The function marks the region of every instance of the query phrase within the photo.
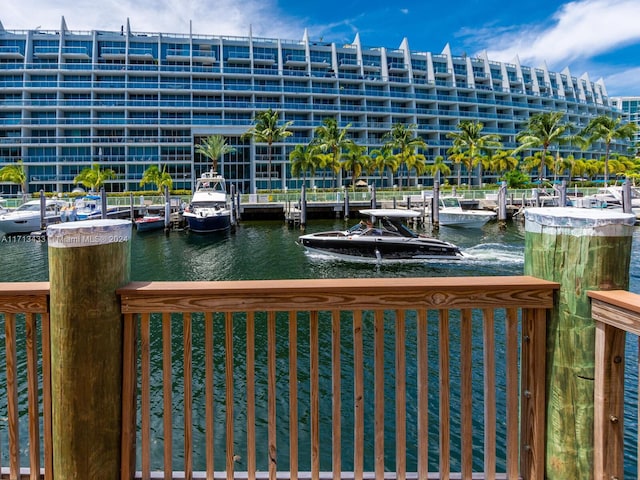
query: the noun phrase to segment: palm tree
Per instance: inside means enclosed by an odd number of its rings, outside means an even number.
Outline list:
[[[355,191],[355,185],[368,161],[369,157],[366,153],[367,147],[359,145],[354,142],[350,142],[347,146],[347,150],[343,156],[342,167],[344,169],[352,174],[352,187]]]
[[[169,191],[173,185],[172,179],[170,175],[166,170],[166,166],[163,167],[162,172],[157,165],[153,165],[146,169],[140,182],[140,186],[143,186],[147,184],[152,184],[156,186],[159,193],[162,193],[164,187],[168,187]]]
[[[551,146],[555,144],[560,144],[570,139],[565,137],[565,133],[569,131],[572,126],[568,123],[561,123],[565,112],[544,112],[532,116],[529,120],[527,128],[516,136],[517,141],[521,143],[511,154],[515,155],[522,151],[542,147],[542,152],[539,165],[539,183],[541,186],[544,176],[544,167],[548,151]]]
[[[309,171],[312,176],[315,174],[315,170],[318,164],[316,148],[311,145],[304,145],[298,144],[290,154],[289,158],[291,165],[291,172],[292,176],[298,177],[302,176],[303,186],[306,182],[306,172]]]
[[[503,150],[499,150],[491,155],[490,168],[491,170],[500,176],[508,171],[516,169],[519,163],[518,157],[513,156],[510,152]]]
[[[426,141],[413,133],[417,126],[413,124],[408,125],[397,123],[392,126],[391,131],[386,134],[384,138],[386,141],[385,147],[395,152],[394,155],[399,166],[404,164],[407,168],[407,187],[409,183],[409,175],[411,170],[415,169],[418,175],[423,172],[426,164],[425,156],[416,152],[418,148],[425,150],[427,147]]]
[[[0,168],[0,181],[13,183],[19,185],[23,195],[23,197],[26,196],[28,186],[27,183],[27,174],[22,161],[20,160],[13,164],[4,166],[5,167]]]
[[[271,190],[271,176],[272,154],[272,147],[274,143],[277,143],[292,135],[293,133],[287,129],[293,124],[293,121],[288,121],[281,125],[278,125],[279,121],[279,115],[277,111],[269,110],[258,113],[255,118],[255,124],[241,137],[246,138],[253,138],[256,143],[267,143],[268,170],[267,169],[268,183],[268,190]]]
[[[339,172],[343,151],[351,141],[348,138],[348,130],[352,124],[347,124],[344,128],[340,129],[335,118],[326,117],[323,121],[315,130],[315,136],[313,142],[326,157],[323,157],[323,162],[325,166],[331,168],[334,172]]]
[[[101,169],[98,164],[93,164],[92,167],[83,169],[73,180],[74,183],[79,183],[90,189],[90,191],[95,191],[99,190],[106,180],[112,179],[116,177],[115,171],[111,169]]]
[[[428,166],[427,168],[430,172],[433,177],[434,177],[434,181],[440,182],[440,177],[443,176],[445,177],[451,175],[451,168],[446,164],[442,155],[439,155],[434,158],[434,163]]]
[[[399,165],[390,147],[385,146],[378,149],[373,149],[370,153],[371,163],[374,168],[380,172],[380,175],[384,177],[387,169],[391,172],[391,183],[393,183],[393,175],[397,172]]]
[[[614,119],[605,115],[601,115],[593,118],[580,134],[586,138],[587,146],[598,141],[603,141],[605,145],[604,172],[604,183],[606,188],[608,183],[609,169],[609,159],[611,143],[617,140],[633,140],[638,127],[636,123],[630,123],[622,124],[621,116]]]
[[[482,131],[484,127],[483,123],[471,121],[462,121],[457,124],[458,131],[448,133],[447,137],[453,139],[453,145],[448,151],[455,163],[465,164],[468,174],[468,184],[471,188],[471,177],[473,169],[477,166],[481,159],[481,156],[491,150],[501,147],[500,136],[496,134],[488,134],[482,135]],[[482,174],[480,170],[479,175],[481,184]]]
[[[212,171],[217,173],[218,160],[226,154],[235,152],[235,148],[227,144],[224,136],[216,134],[203,139],[202,143],[196,146],[196,152],[204,156],[212,161]]]

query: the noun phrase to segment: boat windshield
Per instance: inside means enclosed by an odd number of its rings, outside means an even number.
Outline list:
[[[36,211],[40,211],[40,205],[35,203],[26,203],[16,208],[16,210],[14,211],[27,212]]]
[[[416,238],[419,236],[399,220],[392,220],[384,217],[381,221],[382,226],[387,230],[391,232],[397,233],[405,237]]]

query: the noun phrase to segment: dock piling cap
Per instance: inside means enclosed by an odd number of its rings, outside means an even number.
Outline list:
[[[608,209],[564,207],[542,207],[538,208],[529,208],[525,210],[525,231],[535,233],[548,233],[553,230],[557,233],[579,236],[630,236],[636,220],[635,214],[627,214],[620,211]]]
[[[131,238],[131,222],[126,220],[103,219],[105,220],[89,220],[56,224],[47,227],[47,236],[49,246],[55,248],[67,248],[103,245],[117,243],[129,242]]]

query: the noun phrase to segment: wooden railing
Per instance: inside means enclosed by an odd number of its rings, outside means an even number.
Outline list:
[[[2,465],[2,478],[16,479],[21,478],[39,479],[43,474],[45,479],[52,479],[52,450],[50,329],[49,316],[49,284],[44,282],[37,283],[0,283],[0,317],[4,325],[4,348],[0,348],[5,360],[0,368],[5,387],[6,403],[0,406],[6,413],[6,428],[2,428],[2,437],[0,441],[0,459],[8,458],[8,466]],[[19,393],[26,389],[27,405],[19,405]],[[28,468],[21,468],[21,455],[28,451]],[[25,442],[20,434],[21,430],[26,430],[29,438]],[[25,422],[28,427],[20,429]],[[41,445],[43,445],[43,455],[41,455]]]
[[[543,479],[544,475],[545,335],[547,313],[553,306],[557,284],[530,277],[478,277],[204,282],[134,282],[118,290],[124,321],[124,356],[121,478],[157,478],[160,471],[167,478],[251,478],[284,476],[288,478],[451,477]],[[22,445],[18,439],[17,383],[21,376],[15,370],[12,326],[17,318],[33,319],[35,312],[42,321],[42,390],[40,407],[44,415],[44,473],[52,478],[48,347],[47,284],[0,284],[0,310],[6,327],[7,395],[9,406],[9,452],[8,478],[18,478]],[[30,446],[39,444],[36,367],[27,370],[29,389],[29,472],[40,479],[40,452]]]
[[[626,341],[626,334],[630,333],[638,337],[640,333],[640,295],[617,290],[589,292],[592,302],[592,315],[596,323],[594,395],[595,402],[594,419],[594,478],[619,479],[624,478],[624,412]],[[640,467],[636,459],[637,470],[634,478],[640,478]],[[640,447],[636,441],[636,449]],[[636,399],[639,392],[636,389]]]

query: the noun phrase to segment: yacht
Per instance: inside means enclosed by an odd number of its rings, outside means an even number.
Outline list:
[[[490,221],[496,219],[497,214],[491,211],[474,209],[463,209],[457,197],[441,197],[439,201],[440,202],[439,213],[439,225],[453,227],[480,228]]]
[[[0,215],[0,235],[13,235],[28,234],[42,229],[41,220],[41,200],[38,199],[25,202],[14,210],[9,211]],[[47,199],[45,202],[44,216],[45,224],[52,223],[59,221],[62,209],[66,207],[67,203],[61,200],[53,199]]]
[[[195,190],[189,205],[183,213],[183,217],[187,221],[189,230],[198,233],[208,233],[224,231],[230,229],[231,223],[231,211],[229,207],[229,199],[226,190],[225,179],[220,175],[215,172],[211,171],[203,174],[197,181]]]

